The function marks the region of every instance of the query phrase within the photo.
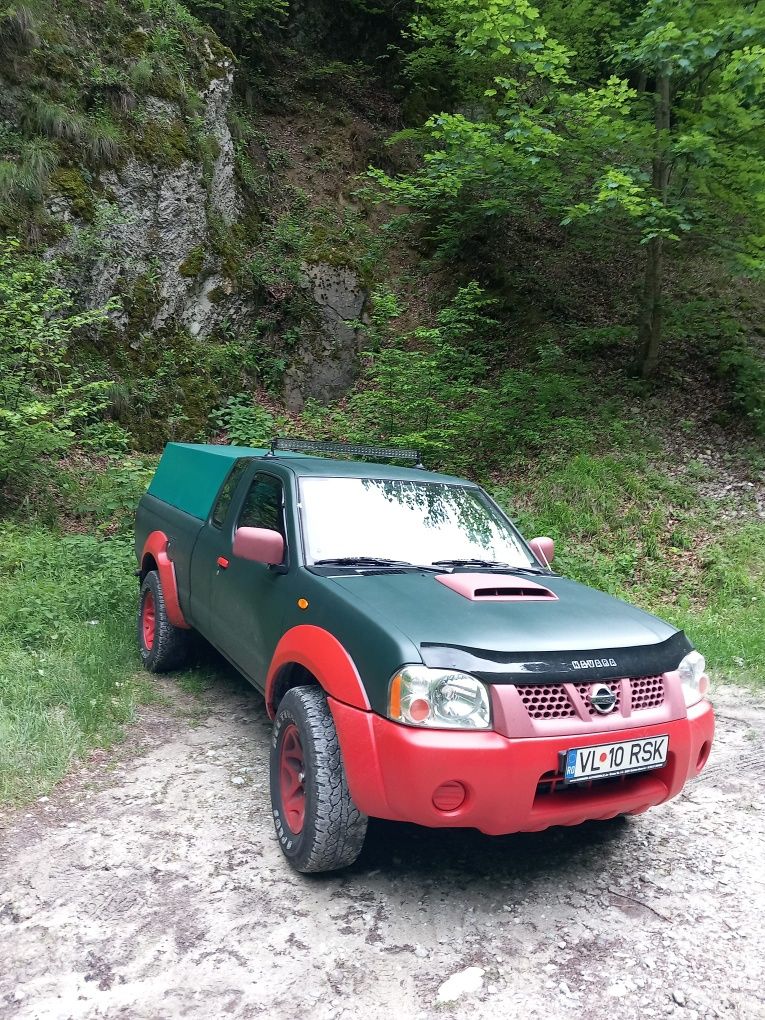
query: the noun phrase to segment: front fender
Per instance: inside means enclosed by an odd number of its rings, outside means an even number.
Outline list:
[[[327,694],[336,700],[355,708],[370,711],[370,704],[356,665],[342,644],[329,631],[314,625],[298,625],[287,631],[280,640],[276,648],[267,674],[265,696],[269,717],[274,718],[275,710],[273,699],[276,682],[282,669],[291,664],[301,665],[313,675]]]

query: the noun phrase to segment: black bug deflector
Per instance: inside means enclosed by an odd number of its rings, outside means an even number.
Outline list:
[[[583,678],[589,681],[604,680],[633,676],[658,675],[677,668],[680,660],[693,647],[683,632],[677,632],[663,642],[627,648],[613,648],[560,651],[544,654],[532,651],[506,653],[455,645],[422,643],[420,649],[424,663],[428,666],[461,669],[493,684],[542,683]]]

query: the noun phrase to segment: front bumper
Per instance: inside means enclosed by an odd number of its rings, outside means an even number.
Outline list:
[[[707,761],[714,731],[714,714],[706,700],[689,709],[686,718],[650,725],[625,727],[619,731],[514,739],[495,732],[424,730],[407,727],[329,698],[352,798],[359,809],[367,815],[435,827],[474,827],[490,835],[539,830],[556,825],[575,825],[588,820],[611,818],[619,814],[636,814],[677,795],[688,779],[698,775]],[[662,768],[589,785],[567,787],[557,781],[560,751],[612,741],[655,736],[669,734],[668,760]],[[467,792],[463,802],[456,810],[441,810],[433,803],[434,792],[445,783],[459,781]]]

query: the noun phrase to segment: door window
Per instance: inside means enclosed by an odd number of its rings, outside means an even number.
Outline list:
[[[242,474],[250,462],[250,458],[240,458],[235,463],[228,475],[221,489],[213,510],[211,521],[214,526],[218,528],[222,527],[234,494]]]
[[[281,482],[275,477],[268,475],[257,475],[250,486],[237,521],[237,527],[247,527],[264,528],[277,531],[286,539],[284,524],[283,505],[283,487]]]

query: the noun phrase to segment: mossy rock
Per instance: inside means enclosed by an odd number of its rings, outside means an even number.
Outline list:
[[[194,139],[190,136],[186,127],[179,119],[168,122],[152,120],[144,125],[141,135],[132,142],[136,156],[144,162],[166,169],[176,169],[185,162],[198,160],[199,154]]]
[[[230,297],[230,292],[222,286],[217,286],[212,288],[207,295],[209,301],[214,304],[220,304]]]
[[[191,249],[186,258],[179,266],[179,271],[180,275],[188,278],[192,278],[198,276],[202,269],[205,255],[204,248],[200,245]]]
[[[133,31],[124,37],[123,44],[123,48],[126,53],[132,56],[139,56],[143,54],[147,46],[149,36],[145,29],[139,26]]]
[[[129,339],[133,340],[140,335],[142,331],[149,328],[161,306],[161,302],[154,279],[147,273],[139,275],[129,284],[125,287],[122,297],[129,324],[127,332]]]
[[[81,171],[73,166],[60,166],[52,174],[50,183],[53,190],[58,192],[65,196],[69,202],[73,215],[90,223],[94,220],[96,211],[96,204],[94,192],[86,182]]]

